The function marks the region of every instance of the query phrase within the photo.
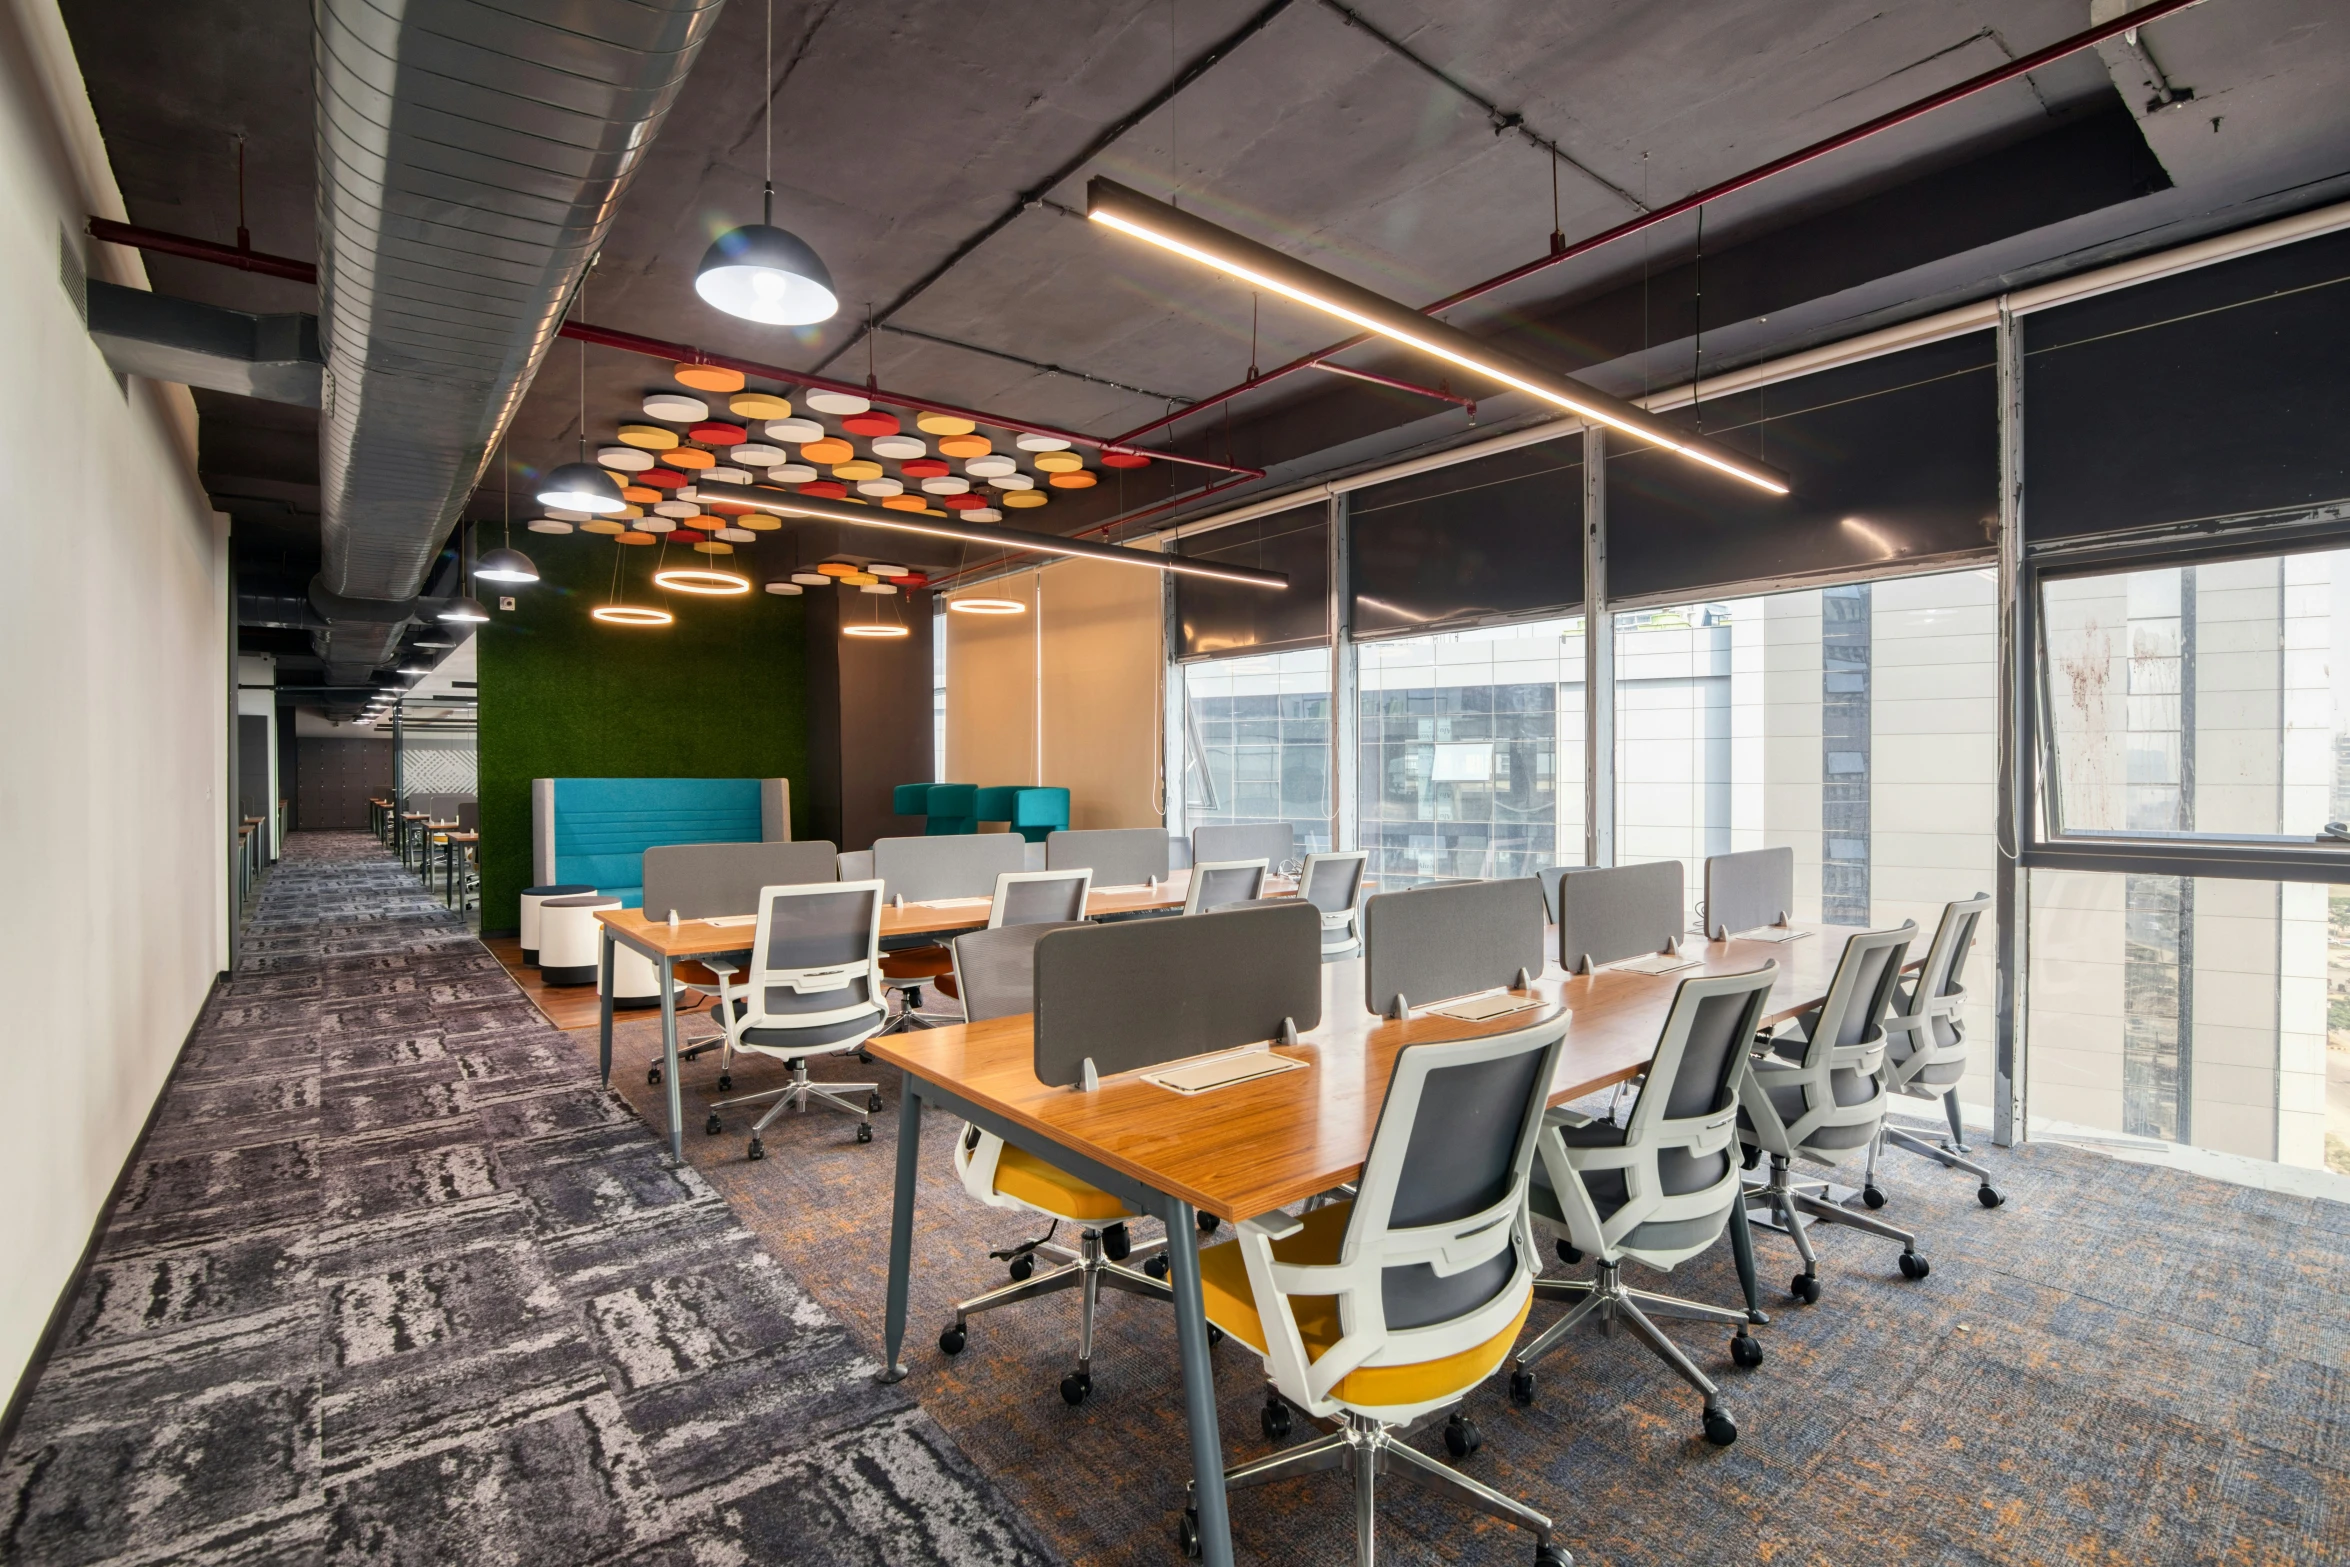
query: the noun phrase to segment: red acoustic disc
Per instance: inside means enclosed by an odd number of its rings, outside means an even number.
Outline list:
[[[983,508],[988,504],[987,497],[974,493],[965,493],[932,497],[938,505],[951,510],[966,510]]]
[[[841,420],[842,429],[852,434],[868,437],[877,437],[899,434],[902,427],[897,416],[875,409],[870,409],[864,412],[848,415]]]
[[[682,474],[672,470],[656,467],[641,472],[635,476],[643,486],[666,490],[681,488],[688,482]]]
[[[714,421],[692,424],[687,431],[687,439],[702,445],[716,447],[730,447],[746,443],[749,434],[744,426]]]
[[[832,480],[819,480],[799,485],[799,493],[815,497],[840,499],[846,497],[848,492],[845,484]]]
[[[1128,469],[1147,467],[1151,459],[1138,453],[1107,451],[1098,458],[1103,467]]]
[[[927,457],[908,460],[901,464],[901,473],[908,478],[945,477],[951,472],[949,465],[940,459]]]

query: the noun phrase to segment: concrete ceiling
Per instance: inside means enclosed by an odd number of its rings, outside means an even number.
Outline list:
[[[629,191],[584,297],[590,321],[857,381],[871,368],[882,386],[1110,435],[1241,379],[1251,362],[1252,298],[1231,282],[1167,260],[1073,217],[1089,173],[1106,172],[1409,301],[1429,300],[1545,253],[1555,144],[1559,225],[1570,241],[2083,29],[2087,0],[1975,0],[1887,8],[1878,0],[1602,0],[1566,7],[1525,0],[1123,0],[1035,10],[920,0],[882,8],[777,0],[773,61],[762,61],[763,7],[735,0]],[[2321,0],[2215,0],[2066,61],[1717,203],[1704,214],[1703,272],[1693,217],[1547,271],[1452,315],[1623,391],[1687,377],[1704,279],[1704,365],[1721,370],[2045,276],[2350,194],[2350,12]],[[312,140],[307,9],[204,1],[64,0],[132,222],[233,241],[236,133],[247,137],[249,221],[257,248],[312,259]],[[1265,486],[1446,444],[1535,415],[1519,398],[1489,397],[1477,412],[1307,371],[1177,427],[1180,446],[1272,469]],[[316,505],[315,415],[200,392],[205,477],[255,551],[297,573]],[[774,92],[777,217],[825,256],[849,308],[816,330],[762,329],[716,313],[691,292],[694,265],[714,234],[758,215],[764,93]],[[518,472],[568,458],[576,438],[577,346],[562,343],[546,363],[510,434]],[[308,288],[152,256],[157,288],[253,311],[313,308]],[[1014,520],[1065,532],[1167,496],[1199,474],[1159,464]],[[597,348],[587,353],[589,433],[602,436],[663,379],[658,364]],[[1268,367],[1340,335],[1276,300],[1255,303],[1255,362]],[[800,546],[955,566],[956,547],[811,529]],[[1435,370],[1372,348],[1346,362],[1426,382]],[[1241,39],[1154,112],[1136,113],[1234,34]],[[1134,122],[1049,190],[1038,187],[1128,119]],[[862,317],[903,299],[868,343]],[[471,514],[497,515],[494,478]],[[532,547],[603,548],[585,536]]]

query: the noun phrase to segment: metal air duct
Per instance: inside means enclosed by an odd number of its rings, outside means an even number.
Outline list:
[[[566,303],[602,240],[628,182],[715,24],[723,0],[544,0],[529,7],[500,7],[471,0],[317,0],[315,11],[320,319],[328,363],[321,436],[323,566],[314,603],[387,600],[382,618],[334,618],[318,640],[332,681],[357,682],[397,653],[404,601],[412,600],[556,331]]]

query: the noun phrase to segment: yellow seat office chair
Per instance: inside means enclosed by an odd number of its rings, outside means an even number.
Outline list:
[[[956,1170],[968,1194],[989,1207],[1033,1212],[1053,1221],[1045,1236],[990,1254],[1008,1262],[1012,1283],[960,1303],[937,1341],[947,1355],[959,1355],[968,1343],[968,1319],[983,1312],[1075,1288],[1081,1292],[1078,1363],[1060,1382],[1062,1397],[1072,1406],[1083,1403],[1093,1388],[1090,1365],[1098,1297],[1103,1288],[1164,1300],[1171,1299],[1163,1255],[1151,1256],[1152,1275],[1125,1265],[1139,1253],[1160,1253],[1163,1238],[1134,1245],[1126,1225],[1138,1216],[1115,1196],[980,1128],[967,1125],[955,1148]],[[960,936],[953,943],[956,983],[970,1022],[1033,1011],[1035,946],[1041,936],[1082,922],[1059,921],[1003,926]],[[1079,1246],[1073,1250],[1051,1240],[1062,1222],[1079,1228]],[[1061,1263],[1043,1274],[1034,1272],[1039,1252]],[[1087,871],[1061,874],[1091,878]]]
[[[1376,1476],[1391,1472],[1535,1534],[1537,1567],[1571,1567],[1546,1516],[1397,1440],[1396,1428],[1458,1402],[1502,1365],[1527,1319],[1539,1264],[1527,1204],[1530,1169],[1567,1020],[1562,1015],[1519,1030],[1474,1039],[1411,1045],[1400,1051],[1355,1196],[1294,1217],[1278,1211],[1242,1222],[1233,1241],[1202,1251],[1200,1267],[1207,1318],[1264,1357],[1271,1377],[1263,1428],[1276,1441],[1288,1434],[1292,1408],[1338,1424],[1329,1434],[1227,1472],[1228,1492],[1309,1473],[1345,1468],[1354,1479],[1359,1562],[1373,1561]],[[1456,1407],[1446,1429],[1447,1448],[1461,1457],[1479,1445],[1475,1427]],[[1196,1508],[1188,1506],[1178,1529],[1185,1555],[1199,1554]]]

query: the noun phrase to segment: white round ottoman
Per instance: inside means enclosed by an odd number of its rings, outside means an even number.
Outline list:
[[[591,894],[544,899],[538,906],[539,965],[542,982],[551,986],[591,985],[598,981],[602,932],[594,911],[622,908],[622,899]],[[615,956],[627,957],[627,949],[619,948]]]
[[[540,940],[540,909],[543,903],[554,898],[593,895],[597,889],[590,885],[573,884],[531,887],[524,889],[520,896],[519,933],[522,960],[527,964],[535,965],[539,962]]]
[[[660,1000],[658,967],[654,961],[624,944],[614,944],[613,1006],[619,1009],[657,1006]],[[673,989],[682,995],[686,987],[673,977]]]

